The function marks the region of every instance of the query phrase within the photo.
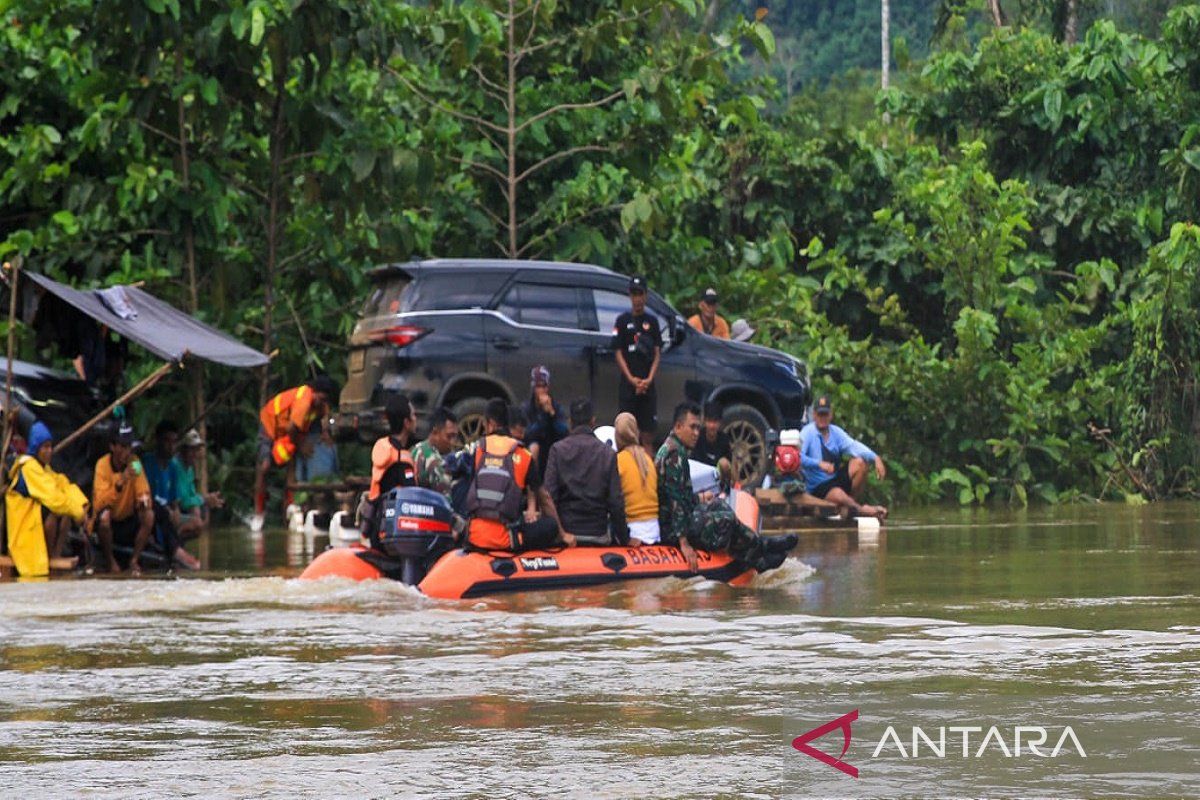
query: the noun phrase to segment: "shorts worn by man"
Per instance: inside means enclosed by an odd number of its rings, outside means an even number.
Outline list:
[[[655,381],[659,366],[663,342],[658,320],[646,311],[647,283],[642,276],[634,276],[629,285],[631,311],[620,314],[614,324],[612,345],[621,377],[618,393],[618,411],[632,413],[637,421],[644,446],[649,449],[652,445],[657,422],[657,403]]]
[[[580,398],[570,403],[571,431],[567,437],[554,444],[550,451],[544,484],[553,500],[563,527],[571,531],[580,545],[628,544],[629,535],[625,514],[624,497],[617,465],[617,454],[593,434],[595,422],[591,400]]]
[[[686,401],[676,408],[672,432],[657,453],[655,460],[658,478],[660,534],[664,544],[677,545],[693,570],[698,569],[695,547],[711,552],[726,552],[760,572],[780,566],[786,558],[786,554],[799,540],[794,534],[765,540],[740,522],[729,505],[719,497],[697,496],[693,493],[688,458],[689,452],[700,435],[700,408]]]

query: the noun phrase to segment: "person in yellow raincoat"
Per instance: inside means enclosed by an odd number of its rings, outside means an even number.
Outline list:
[[[27,454],[18,458],[11,468],[6,496],[8,547],[17,571],[24,577],[46,576],[49,572],[49,558],[57,555],[69,526],[68,520],[83,522],[89,502],[85,494],[64,476],[54,471],[50,465],[53,448],[53,436],[43,423],[37,422],[32,426],[28,440]],[[43,525],[43,507],[49,512]]]

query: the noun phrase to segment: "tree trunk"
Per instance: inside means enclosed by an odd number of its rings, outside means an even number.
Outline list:
[[[881,0],[881,89],[885,90],[889,89],[890,79],[890,5],[889,0]]]
[[[1064,0],[1065,7],[1062,39],[1064,44],[1068,45],[1072,45],[1077,42],[1078,34],[1078,0]]]
[[[516,139],[517,132],[515,99],[516,65],[518,54],[515,42],[515,7],[514,0],[509,0],[508,5],[507,34],[507,163],[508,246],[508,257],[515,259],[518,255],[517,200]]]
[[[1000,0],[988,0],[988,4],[994,25],[1000,27],[1006,25],[1006,18]]]
[[[206,442],[206,411],[204,369],[203,363],[193,358],[190,364],[189,382],[191,390],[189,400],[189,418],[195,421],[202,440]],[[199,309],[196,267],[195,230],[193,217],[188,212],[183,219],[183,227],[185,251],[185,263],[188,286],[188,312],[195,315]],[[181,183],[186,196],[190,193],[190,155],[186,124],[186,111],[182,95],[177,101],[177,133],[179,145]],[[197,461],[197,477],[200,492],[205,495],[208,491],[208,477],[206,448],[200,448]],[[176,50],[176,79],[181,83],[183,68],[183,52],[181,44]]]
[[[281,66],[277,66],[274,84],[275,90],[269,148],[270,170],[268,197],[268,215],[266,228],[267,254],[265,269],[263,332],[263,353],[269,357],[273,347],[273,313],[276,302],[275,295],[276,271],[278,260],[278,233],[279,227],[283,137],[284,132],[283,103],[286,86],[286,75]],[[261,368],[259,406],[264,405],[268,398],[270,375],[270,362]]]

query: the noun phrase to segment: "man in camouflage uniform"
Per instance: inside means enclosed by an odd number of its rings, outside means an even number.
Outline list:
[[[694,547],[711,552],[725,551],[760,572],[780,566],[786,558],[786,554],[799,540],[795,534],[765,540],[741,523],[728,503],[707,493],[699,498],[693,493],[688,457],[701,432],[700,408],[693,403],[685,402],[676,407],[672,432],[657,453],[655,460],[658,478],[660,531],[663,543],[678,546],[693,571],[699,569]]]
[[[451,412],[443,408],[438,408],[432,414],[430,420],[430,430],[427,438],[412,448],[410,452],[416,469],[416,481],[418,486],[431,489],[449,497],[454,480],[445,466],[445,456],[453,450],[458,436],[458,420]]]

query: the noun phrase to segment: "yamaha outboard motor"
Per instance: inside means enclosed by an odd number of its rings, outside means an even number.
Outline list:
[[[406,585],[417,585],[423,578],[427,567],[438,557],[454,546],[453,515],[449,502],[443,495],[429,489],[413,487],[397,487],[386,493],[380,500],[382,517],[376,534],[371,537],[373,547],[400,563],[399,578]]]

